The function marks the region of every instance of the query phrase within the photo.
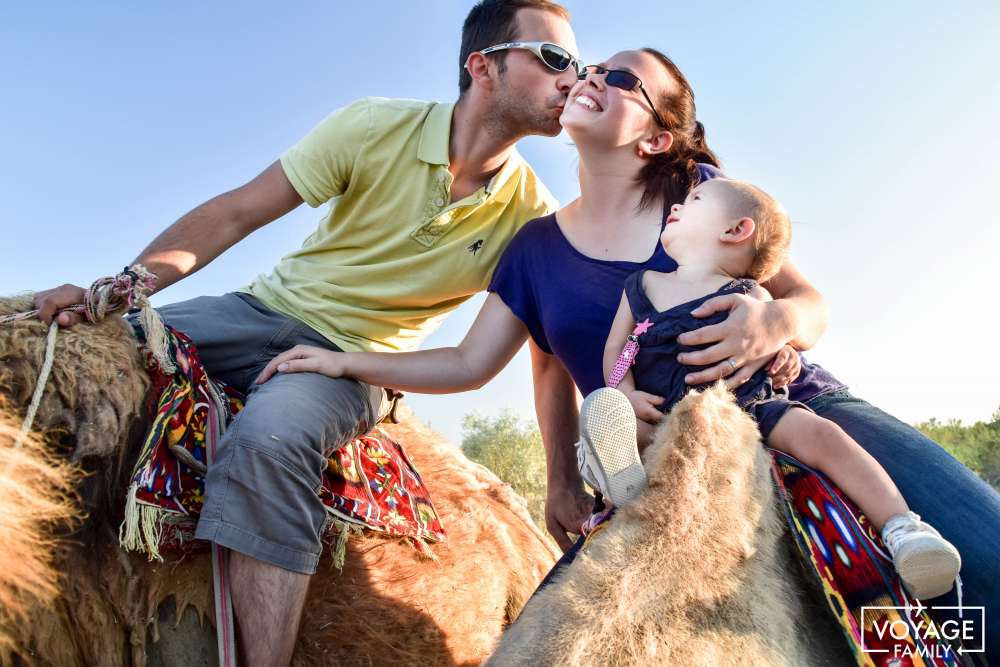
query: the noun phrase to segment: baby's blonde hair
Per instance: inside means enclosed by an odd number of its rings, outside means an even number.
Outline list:
[[[737,218],[751,218],[755,224],[755,230],[752,237],[752,260],[746,275],[758,282],[763,282],[774,276],[780,269],[786,258],[791,238],[791,226],[789,217],[783,206],[773,197],[759,188],[746,182],[726,179],[716,179],[709,182],[725,185],[731,214]]]

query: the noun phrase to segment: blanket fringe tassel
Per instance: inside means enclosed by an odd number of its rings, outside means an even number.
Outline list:
[[[143,553],[147,555],[148,559],[163,562],[159,547],[163,532],[163,514],[159,508],[139,503],[137,499],[138,485],[133,483],[128,490],[126,503],[125,516],[119,530],[119,540],[121,547],[128,551]]]
[[[366,533],[366,528],[358,524],[340,519],[334,516],[328,516],[329,523],[327,529],[332,528],[336,535],[336,540],[331,543],[331,548],[333,559],[333,565],[337,570],[342,572],[346,560],[347,544],[352,537],[363,537]],[[429,541],[424,538],[416,536],[400,536],[423,557],[435,562],[440,562],[438,558],[431,548]],[[371,534],[386,538],[393,538],[391,534],[375,531]]]

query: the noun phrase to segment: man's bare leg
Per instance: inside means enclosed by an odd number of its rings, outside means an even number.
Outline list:
[[[229,568],[238,640],[238,652],[241,664],[254,667],[286,667],[290,663],[307,594],[310,576],[286,570],[230,550],[229,555]]]

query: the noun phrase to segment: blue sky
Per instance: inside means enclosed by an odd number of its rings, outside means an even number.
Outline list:
[[[985,419],[1000,405],[997,294],[999,235],[995,189],[1000,176],[1000,47],[1000,6],[996,2],[772,3],[619,3],[568,2],[583,57],[594,63],[622,49],[651,45],[671,54],[693,84],[708,138],[730,174],[753,181],[782,199],[795,221],[792,258],[829,299],[834,317],[824,339],[809,356],[833,371],[860,395],[908,422],[931,417]],[[83,285],[117,270],[171,222],[191,207],[252,177],[332,110],[362,95],[451,100],[455,97],[460,26],[469,5],[463,2],[375,3],[284,2],[148,3],[131,6],[94,2],[5,5],[0,11],[0,131],[5,157],[0,163],[0,219],[6,241],[0,269],[0,293],[47,288],[66,281]],[[157,304],[226,291],[267,270],[311,232],[322,213],[304,206],[250,237],[200,273],[156,296]],[[528,355],[523,353],[484,390],[446,397],[410,397],[416,412],[457,442],[461,416],[475,409],[491,413],[507,408],[532,416]],[[577,195],[574,151],[565,136],[524,140],[520,148],[561,202]],[[481,300],[472,299],[427,340],[427,346],[455,344],[471,322]]]

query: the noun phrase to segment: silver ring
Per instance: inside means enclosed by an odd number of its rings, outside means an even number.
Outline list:
[[[737,366],[733,360],[728,358],[727,363],[731,366],[733,373],[737,373]]]

